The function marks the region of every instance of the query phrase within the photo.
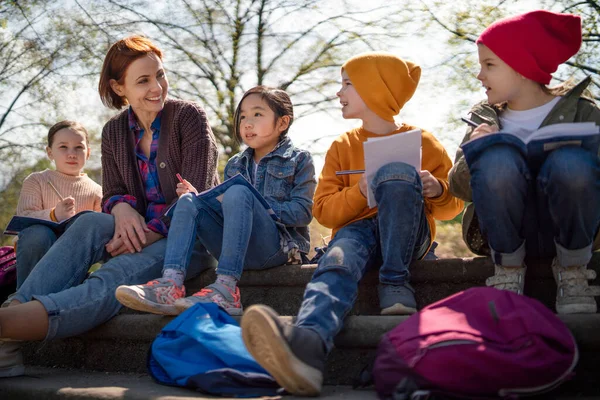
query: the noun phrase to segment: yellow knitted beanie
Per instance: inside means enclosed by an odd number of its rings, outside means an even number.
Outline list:
[[[413,95],[417,87],[421,73],[421,67],[411,62],[405,61],[389,53],[381,52],[366,52],[350,58],[341,68],[346,71],[353,85],[361,98],[369,108],[380,117],[388,121],[393,121],[393,117],[398,114],[404,105]]]

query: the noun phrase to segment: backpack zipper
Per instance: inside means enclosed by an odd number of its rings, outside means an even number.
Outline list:
[[[432,349],[446,347],[456,345],[479,344],[481,343],[475,340],[463,339],[454,339],[452,340],[441,341],[420,349],[418,353],[413,357],[410,364],[409,364],[411,368],[414,368],[417,363],[425,356],[428,351]]]

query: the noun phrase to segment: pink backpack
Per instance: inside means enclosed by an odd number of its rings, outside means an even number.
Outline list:
[[[13,246],[0,246],[0,286],[3,286],[13,284],[16,280],[16,255]]]
[[[484,287],[469,289],[430,305],[415,314],[383,336],[379,345],[373,369],[373,378],[378,395],[383,399],[456,398],[515,398],[521,395],[534,395],[551,390],[570,377],[578,360],[578,353],[575,340],[568,328],[555,314],[536,300],[510,292]]]

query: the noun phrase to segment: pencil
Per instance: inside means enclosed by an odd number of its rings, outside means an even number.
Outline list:
[[[471,126],[476,127],[480,126],[479,125],[479,124],[465,117],[461,117],[460,119],[464,122]]]
[[[48,182],[49,185],[52,189],[57,195],[60,199],[60,201],[63,201],[64,199],[63,197],[52,183],[53,182],[49,181]]]
[[[341,171],[336,171],[335,174],[338,175],[344,175],[357,174],[361,174],[365,172],[364,170],[343,170]]]

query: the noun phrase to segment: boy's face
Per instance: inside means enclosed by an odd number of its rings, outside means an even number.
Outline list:
[[[342,114],[344,119],[362,119],[366,111],[369,110],[367,106],[360,96],[351,82],[345,70],[343,70],[341,75],[342,77],[342,88],[335,94],[339,97],[342,107]]]
[[[486,89],[486,93],[489,104],[496,104],[504,102],[508,102],[509,106],[522,95],[522,90],[525,86],[527,79],[518,73],[503,61],[493,52],[483,44],[478,44],[478,50],[480,67],[480,71],[477,77]]]

